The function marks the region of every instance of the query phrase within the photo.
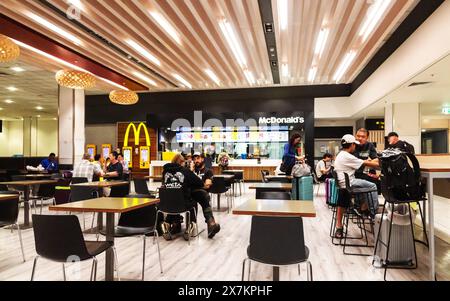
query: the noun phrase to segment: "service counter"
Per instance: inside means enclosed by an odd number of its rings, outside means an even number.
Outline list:
[[[230,161],[228,169],[240,170],[244,170],[244,181],[262,181],[261,174],[261,170],[269,170],[270,174],[274,174],[275,169],[281,164],[281,160],[261,159],[259,164],[257,159],[248,159],[244,160],[240,159],[236,159]],[[151,161],[150,170],[150,176],[161,175],[162,173],[163,166],[170,161]],[[214,174],[220,174],[221,172],[220,168],[217,164],[213,164],[213,170]]]

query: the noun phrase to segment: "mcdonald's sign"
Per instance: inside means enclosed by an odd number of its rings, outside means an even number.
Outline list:
[[[138,125],[137,129],[134,123],[130,123],[127,128],[125,135],[124,142],[124,147],[128,147],[128,144],[130,131],[132,128],[134,134],[135,146],[139,146],[140,135],[141,129],[143,129],[145,134],[146,142],[146,146],[150,146],[150,138],[146,125],[142,122]]]

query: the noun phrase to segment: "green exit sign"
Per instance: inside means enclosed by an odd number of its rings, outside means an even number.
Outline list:
[[[445,114],[450,114],[450,107],[445,107],[442,109],[442,113]]]

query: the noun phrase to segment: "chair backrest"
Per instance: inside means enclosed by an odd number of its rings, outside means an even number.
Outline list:
[[[159,189],[159,196],[160,202],[158,205],[158,209],[164,212],[173,214],[187,211],[185,196],[182,188],[165,188],[163,187]]]
[[[347,173],[344,173],[345,181],[345,189],[349,191],[351,190],[351,188],[349,176]]]
[[[130,187],[129,182],[127,185],[113,186],[111,188],[110,197],[124,197],[128,195],[130,191]]]
[[[120,226],[126,227],[141,228],[145,228],[154,227],[156,219],[156,214],[157,210],[155,205],[152,205],[141,208],[127,212],[121,213],[118,224]]]
[[[147,184],[147,181],[144,179],[135,178],[133,181],[134,182],[134,186],[136,194],[141,194],[145,195],[146,194],[150,194]]]
[[[71,183],[74,184],[87,183],[88,181],[89,180],[85,177],[72,177],[71,179]]]
[[[266,178],[267,182],[278,183],[291,183],[292,181],[292,180],[286,177],[278,177],[274,178]]]
[[[70,202],[71,192],[71,191],[70,187],[66,186],[56,186],[55,189],[55,195],[54,193],[55,203],[56,205],[65,204]]]
[[[243,172],[234,172],[235,178],[235,180],[239,181],[243,180]]]
[[[94,198],[98,197],[97,196],[97,191],[96,189],[91,187],[77,186],[71,186],[70,201],[70,202],[74,202],[86,200]]]
[[[19,194],[18,192],[8,191],[1,191],[0,194],[16,195],[16,198],[10,200],[6,200],[0,201],[0,224],[15,224],[17,220],[19,212]]]
[[[91,257],[87,250],[79,222],[78,217],[71,215],[33,215],[33,229],[35,239],[36,253],[41,256],[48,259],[60,262],[65,262],[69,259],[75,260],[74,256],[78,256],[81,261]]]
[[[296,217],[269,217],[253,216],[252,219],[250,239],[250,245],[248,249],[248,256],[252,259],[269,264],[277,265],[292,264],[300,262],[308,258],[305,249],[303,226],[302,218]]]
[[[50,198],[54,197],[55,193],[55,184],[41,184],[40,186],[39,184],[38,195],[39,197]]]
[[[267,170],[261,170],[262,181],[263,183],[267,183],[268,181],[266,177],[266,176],[270,174],[271,173]]]
[[[221,177],[214,177],[212,183],[212,184],[209,190],[210,193],[224,193],[229,190],[228,189],[226,183],[225,178]]]
[[[264,199],[283,200],[291,200],[291,195],[289,192],[277,191],[262,191],[258,193],[258,199]]]

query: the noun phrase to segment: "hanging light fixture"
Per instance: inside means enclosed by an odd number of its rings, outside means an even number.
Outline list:
[[[17,59],[19,57],[20,53],[20,49],[18,45],[11,39],[6,36],[0,34],[0,63],[4,63],[13,61]]]
[[[61,70],[57,72],[55,77],[58,84],[64,87],[74,89],[87,89],[95,87],[96,81],[96,77],[91,74],[86,72],[75,70]]]
[[[111,102],[122,105],[132,105],[137,103],[139,99],[139,97],[137,93],[133,91],[119,90],[115,90],[110,92],[109,97],[111,101]]]

